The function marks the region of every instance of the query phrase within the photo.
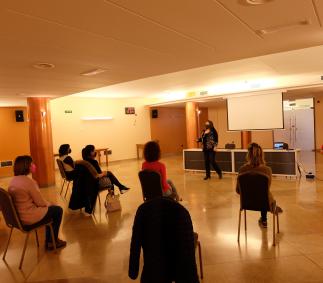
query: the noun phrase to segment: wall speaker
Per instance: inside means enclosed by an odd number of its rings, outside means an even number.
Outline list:
[[[24,114],[23,110],[16,110],[15,112],[16,122],[24,122]]]
[[[153,118],[158,118],[158,110],[157,109],[153,109],[151,112],[152,119]]]

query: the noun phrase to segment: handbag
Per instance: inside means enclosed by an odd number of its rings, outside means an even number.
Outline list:
[[[115,195],[107,194],[106,199],[104,204],[107,212],[121,211],[121,204],[119,199],[120,195]]]

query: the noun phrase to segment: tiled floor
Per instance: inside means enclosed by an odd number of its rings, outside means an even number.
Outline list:
[[[199,233],[202,245],[205,273],[205,282],[323,282],[323,181],[317,181],[274,179],[272,185],[272,191],[279,205],[285,210],[280,219],[281,229],[276,248],[272,246],[272,223],[270,218],[268,230],[261,230],[257,224],[258,213],[248,212],[248,229],[247,238],[242,234],[240,247],[237,242],[237,230],[239,199],[235,192],[235,177],[227,174],[221,181],[214,177],[208,181],[202,181],[203,174],[183,173],[181,156],[164,158],[169,176],[175,183],[184,200],[185,205],[190,211],[195,230]],[[129,248],[133,218],[137,207],[142,202],[140,185],[137,175],[141,164],[138,160],[111,164],[110,168],[124,183],[132,188],[130,192],[122,196],[122,211],[106,215],[103,207],[96,212],[95,218],[88,217],[78,212],[70,212],[67,208],[67,203],[59,194],[60,179],[57,175],[57,187],[41,190],[47,198],[58,203],[65,208],[61,237],[67,240],[68,246],[56,254],[45,252],[43,246],[37,251],[34,237],[30,238],[22,272],[18,270],[18,266],[23,244],[23,235],[17,231],[13,234],[13,240],[9,249],[6,262],[0,260],[0,282],[76,282],[109,282],[113,283],[132,282],[127,276]],[[0,251],[2,254],[9,231],[0,219]],[[323,155],[316,154],[316,169],[319,178],[323,178]],[[0,179],[0,186],[6,187],[9,179]],[[315,168],[312,164],[304,164],[308,168]]]

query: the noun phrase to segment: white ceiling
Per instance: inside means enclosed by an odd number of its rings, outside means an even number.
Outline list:
[[[323,75],[323,45],[320,46],[274,54],[224,63],[158,76],[138,80],[105,87],[81,93],[75,95],[81,97],[147,97],[151,98],[149,104],[160,103],[171,101],[180,101],[188,98],[200,100],[199,99],[228,94],[244,92],[252,92],[270,89],[282,89],[297,88],[303,86],[309,86],[321,84],[321,75]],[[208,95],[200,96],[200,91],[208,91]]]
[[[323,45],[323,0],[273,0],[264,5],[250,6],[241,4],[243,0],[122,0],[58,0],[54,1],[34,0],[23,1],[13,0],[0,0],[0,39],[1,43],[0,62],[0,97],[31,96],[62,96],[96,88],[189,69],[246,58],[309,47]],[[177,76],[179,80],[168,82],[166,78],[159,77],[154,79],[159,82],[156,89],[139,81],[138,88],[130,91],[129,87],[137,86],[135,82],[121,88],[113,87],[106,92],[114,92],[114,96],[125,95],[137,96],[142,93],[153,94],[170,90],[192,88],[198,82],[187,83],[186,73]],[[272,63],[255,61],[251,66],[239,66],[241,72],[252,72],[258,68],[263,70],[264,76],[274,68],[286,74],[295,70],[291,67],[280,66],[281,62]],[[31,67],[36,62],[52,62],[56,67],[50,70],[38,70]],[[95,68],[105,68],[107,72],[91,77],[84,77],[79,74]],[[226,78],[236,73],[236,69],[229,69],[224,65],[220,65],[227,71]],[[208,82],[213,83],[214,76],[198,83],[203,86]],[[259,32],[265,29],[271,32],[265,34]],[[296,25],[300,22],[307,22],[307,25]],[[200,73],[200,78],[204,80],[204,74]]]

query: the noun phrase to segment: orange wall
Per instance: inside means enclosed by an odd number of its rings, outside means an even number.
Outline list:
[[[186,123],[185,108],[165,107],[157,107],[152,109],[158,109],[158,118],[152,119],[150,114],[151,136],[152,140],[159,140],[160,146],[161,146],[162,154],[181,153],[183,149],[187,147],[186,140]],[[200,119],[200,129],[203,129],[205,123],[208,119],[208,108],[200,108],[201,112]]]
[[[0,134],[1,138],[0,147],[0,161],[6,160],[10,160],[14,161],[15,157],[19,155],[30,154],[29,143],[29,127],[28,122],[26,122],[27,115],[27,111],[26,107],[0,107]],[[13,167],[0,168],[0,177],[9,176],[13,175]],[[23,110],[24,112],[25,122],[15,122],[15,110]]]
[[[158,118],[151,118],[150,114],[151,136],[152,140],[159,140],[160,146],[161,146],[162,154],[177,153],[182,152],[182,148],[186,148],[186,136],[185,113],[185,108],[159,107],[153,109],[158,109]]]

